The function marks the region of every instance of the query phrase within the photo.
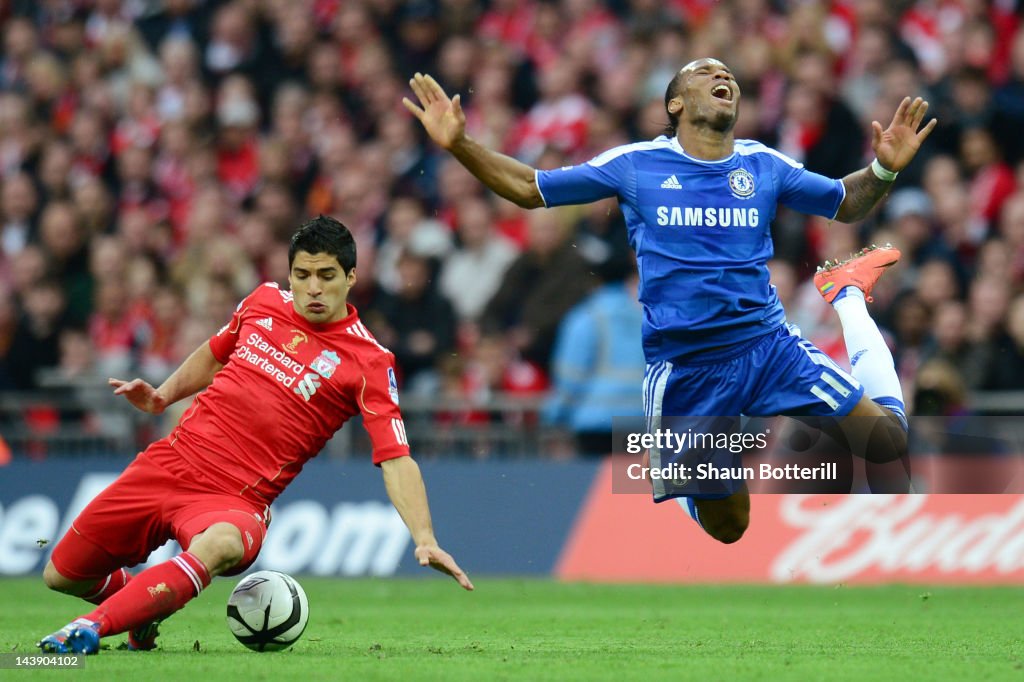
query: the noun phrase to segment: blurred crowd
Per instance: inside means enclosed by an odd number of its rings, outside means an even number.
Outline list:
[[[351,298],[378,339],[396,353],[405,394],[483,401],[495,395],[551,396],[544,417],[586,433],[602,399],[614,415],[638,411],[642,357],[606,348],[639,348],[639,320],[623,220],[614,201],[557,210],[524,211],[492,195],[447,155],[430,144],[400,102],[413,72],[430,72],[451,93],[461,93],[470,133],[481,142],[543,169],[582,162],[611,146],[658,136],[665,125],[663,93],[674,72],[696,56],[717,56],[731,67],[743,90],[737,137],[759,139],[823,174],[838,178],[871,162],[870,122],[887,124],[903,96],[925,96],[941,124],[881,209],[864,223],[848,226],[782,211],[773,227],[777,245],[772,276],[792,321],[832,356],[846,363],[839,322],[808,281],[817,262],[850,254],[869,242],[891,242],[904,250],[904,262],[877,287],[872,311],[887,330],[908,397],[918,414],[962,410],[970,390],[1024,389],[1024,113],[1024,33],[1016,0],[9,0],[0,3],[0,390],[30,390],[57,383],[140,375],[156,383],[229,318],[236,302],[261,281],[286,282],[288,237],[305,218],[323,213],[341,218],[357,236],[359,282]],[[588,405],[586,391],[607,378],[601,398]],[[473,421],[490,417],[467,413],[443,418]]]

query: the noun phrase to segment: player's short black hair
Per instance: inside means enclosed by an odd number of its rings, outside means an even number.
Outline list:
[[[664,98],[664,106],[669,120],[664,129],[664,134],[669,137],[676,137],[678,125],[681,112],[673,114],[668,110],[669,101],[680,93],[684,78],[683,70],[681,70],[676,73],[667,86]]]
[[[324,253],[335,256],[346,275],[356,266],[356,244],[353,236],[347,227],[339,221],[328,216],[321,215],[303,224],[291,238],[288,256],[290,269],[296,255],[300,250],[312,254]]]

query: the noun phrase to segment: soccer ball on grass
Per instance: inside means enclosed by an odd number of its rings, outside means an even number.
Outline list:
[[[302,634],[307,624],[309,613],[308,601],[303,589],[295,579],[286,574],[275,571],[261,570],[250,574],[242,578],[230,595],[227,606],[227,622],[230,629],[239,642],[250,649],[260,652],[284,650],[296,642]]]

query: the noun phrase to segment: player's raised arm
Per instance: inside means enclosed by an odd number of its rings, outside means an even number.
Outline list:
[[[847,192],[835,219],[843,222],[853,222],[863,219],[892,186],[898,172],[902,171],[912,160],[922,144],[936,126],[938,120],[932,119],[924,128],[920,127],[928,108],[928,102],[919,97],[913,100],[906,96],[900,104],[889,127],[883,130],[879,122],[872,120],[872,146],[877,158],[867,167],[842,178]]]
[[[482,146],[465,133],[465,115],[461,107],[460,95],[450,98],[432,76],[416,73],[409,83],[420,104],[403,97],[403,104],[421,123],[434,142],[448,151],[474,175],[494,192],[524,208],[535,208],[543,206],[544,202],[535,180],[535,169],[515,159]]]
[[[159,388],[155,388],[142,379],[138,378],[128,381],[112,378],[108,379],[108,384],[115,388],[114,395],[124,395],[131,404],[140,410],[155,415],[161,414],[168,406],[181,399],[192,395],[212,383],[214,376],[223,366],[215,357],[208,343],[204,342],[163,382]]]
[[[465,590],[473,590],[474,586],[465,573],[448,553],[439,547],[433,532],[431,517],[424,483],[417,463],[410,456],[402,456],[381,462],[385,486],[389,497],[408,528],[416,545],[415,554],[421,566],[429,566],[439,571],[451,575]]]

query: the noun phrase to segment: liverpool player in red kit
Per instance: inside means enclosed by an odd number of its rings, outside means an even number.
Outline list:
[[[198,595],[214,576],[243,573],[257,558],[269,523],[269,506],[306,463],[349,418],[360,412],[373,444],[373,462],[382,468],[386,491],[410,531],[419,563],[451,575],[464,589],[473,590],[472,582],[434,537],[425,489],[418,466],[411,457],[399,408],[392,353],[377,343],[346,298],[355,280],[356,247],[352,235],[339,221],[321,216],[303,225],[292,238],[289,254],[291,291],[280,290],[276,284],[263,284],[240,303],[228,324],[199,348],[157,389],[140,379],[110,381],[116,395],[122,395],[138,409],[154,414],[204,388],[169,436],[152,444],[85,508],[56,547],[42,577],[49,588],[87,599],[98,607],[38,642],[45,652],[97,653],[100,638],[127,631],[129,648],[154,649],[157,624]],[[138,564],[168,539],[175,539],[186,551],[133,577],[123,567]]]

